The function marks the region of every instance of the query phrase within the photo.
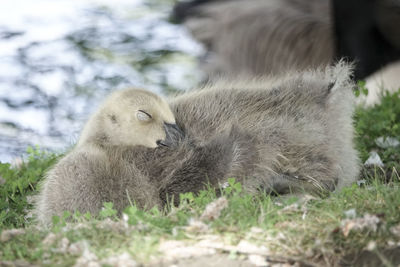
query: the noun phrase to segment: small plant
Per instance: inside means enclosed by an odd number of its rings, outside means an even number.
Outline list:
[[[235,178],[228,178],[228,186],[222,190],[227,195],[236,195],[241,193],[242,191],[242,185],[240,183],[236,183],[236,182]]]
[[[67,211],[65,211],[61,217],[59,216],[52,216],[52,224],[53,230],[54,232],[58,232],[65,226],[68,219],[71,218],[71,213]]]
[[[102,219],[109,218],[116,218],[117,214],[117,209],[116,211],[113,207],[113,203],[111,202],[104,202],[103,205],[103,207],[99,213],[100,218]]]
[[[357,86],[353,91],[356,97],[359,97],[361,94],[366,96],[367,94],[368,96],[368,89],[366,87],[366,82],[364,80],[360,80],[357,82]]]

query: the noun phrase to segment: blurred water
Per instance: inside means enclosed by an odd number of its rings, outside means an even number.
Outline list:
[[[196,68],[195,57],[201,54],[201,47],[193,42],[181,26],[170,24],[167,20],[173,0],[81,0],[77,1],[63,0],[8,0],[2,2],[0,13],[0,161],[6,162],[22,155],[29,145],[38,145],[42,148],[53,150],[63,150],[76,142],[81,128],[88,116],[103,98],[112,90],[129,86],[143,87],[162,94],[177,90],[184,90],[194,86],[201,78]]]

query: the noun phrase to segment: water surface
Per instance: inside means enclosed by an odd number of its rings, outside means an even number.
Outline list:
[[[76,142],[83,124],[102,99],[113,90],[133,86],[146,88],[160,94],[164,94],[193,87],[201,79],[194,58],[202,53],[201,47],[191,40],[187,32],[179,25],[168,23],[168,16],[173,1],[165,0],[82,0],[78,1],[58,0],[14,0],[2,2],[0,13],[0,161],[9,162],[23,154],[28,146],[37,145],[42,148],[54,151],[62,151]]]

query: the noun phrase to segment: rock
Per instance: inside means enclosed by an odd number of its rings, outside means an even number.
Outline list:
[[[94,253],[90,252],[89,248],[87,247],[85,247],[81,257],[78,258],[74,266],[75,267],[100,267],[101,265],[98,260],[97,256]]]
[[[2,242],[6,242],[10,240],[16,236],[25,234],[25,230],[23,229],[10,229],[8,230],[3,230],[1,234],[0,241]]]
[[[347,219],[352,219],[356,218],[356,210],[354,209],[350,209],[344,212],[344,213]]]
[[[88,247],[86,241],[81,241],[73,243],[68,247],[67,251],[69,254],[77,256],[82,254],[86,247]]]
[[[200,218],[202,220],[214,220],[218,218],[219,218],[220,215],[222,210],[228,206],[228,201],[225,197],[221,197],[212,202],[207,205],[204,212],[203,213]]]
[[[377,229],[378,224],[380,220],[377,216],[366,213],[362,218],[348,219],[343,220],[341,224],[341,228],[344,236],[347,237],[349,234],[351,230],[360,230],[367,229],[371,230],[375,232]]]
[[[371,165],[376,166],[383,167],[384,165],[380,157],[377,152],[373,151],[371,153],[370,151],[370,156],[364,164],[365,166],[369,166]]]
[[[42,244],[46,246],[52,246],[55,242],[58,237],[57,236],[57,235],[51,232],[43,239]]]
[[[216,250],[213,248],[203,247],[195,245],[196,246],[189,245],[181,241],[171,240],[170,241],[166,241],[160,244],[159,250],[164,256],[164,260],[169,261],[185,258],[189,258],[215,254]]]
[[[208,232],[209,228],[205,223],[199,220],[193,219],[193,218],[189,220],[189,225],[185,227],[185,229],[187,232],[196,233],[201,233]]]
[[[384,149],[392,147],[396,147],[400,145],[400,141],[398,139],[391,137],[380,137],[375,140],[376,145],[380,147],[380,148],[384,148]]]
[[[138,266],[138,265],[135,260],[133,260],[131,256],[126,252],[125,252],[120,255],[112,256],[101,261],[102,265],[106,265],[116,267],[133,267]]]
[[[397,237],[400,238],[400,224],[396,224],[398,225],[393,226],[390,228],[390,232]]]
[[[3,267],[33,267],[37,266],[23,260],[17,260],[15,261],[0,261],[0,266]]]

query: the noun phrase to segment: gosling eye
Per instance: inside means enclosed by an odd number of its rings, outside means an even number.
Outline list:
[[[138,110],[136,114],[136,116],[139,121],[146,122],[150,121],[152,118],[152,116],[148,113],[142,110]]]

